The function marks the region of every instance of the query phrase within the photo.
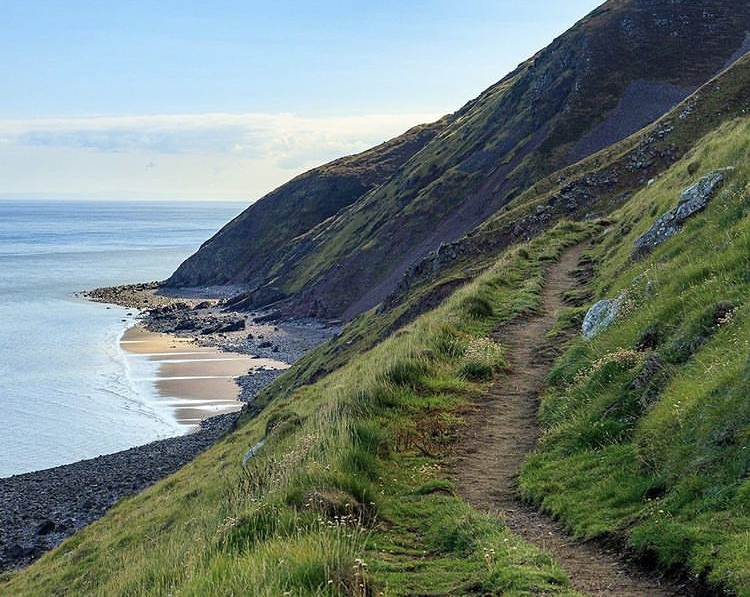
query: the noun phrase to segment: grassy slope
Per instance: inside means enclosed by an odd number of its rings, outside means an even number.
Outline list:
[[[294,314],[349,318],[382,301],[397,283],[404,270],[442,243],[456,240],[537,181],[576,161],[574,145],[615,107],[630,83],[639,80],[668,82],[687,89],[702,84],[722,67],[743,41],[750,22],[749,0],[713,0],[701,3],[609,1],[460,111],[448,126],[385,183],[278,251],[267,277],[294,300],[289,307]]]
[[[456,497],[439,469],[461,429],[461,405],[480,389],[487,375],[501,375],[501,348],[481,339],[500,321],[534,308],[545,262],[583,229],[565,224],[525,246],[527,253],[512,251],[432,313],[422,317],[375,348],[369,347],[395,329],[399,311],[356,319],[337,341],[319,349],[279,380],[265,396],[269,409],[181,472],[138,497],[123,501],[107,516],[26,571],[0,578],[0,594],[191,595],[234,594],[374,594],[460,594],[483,590],[500,593],[569,592],[560,571],[545,556],[508,536],[500,521],[477,514]],[[592,289],[610,297],[646,270],[648,274],[632,290],[632,313],[594,343],[575,342],[554,372],[541,414],[546,433],[541,453],[528,465],[524,478],[526,494],[560,516],[581,536],[626,532],[633,547],[655,551],[665,565],[684,563],[743,594],[750,557],[750,490],[747,479],[747,349],[743,347],[750,323],[746,306],[750,241],[745,159],[748,131],[745,121],[726,124],[652,185],[632,198],[592,254],[599,272]],[[677,193],[706,170],[727,165],[737,166],[726,187],[731,191],[648,259],[635,263],[628,261],[633,238],[676,202]],[[653,351],[665,366],[637,394],[627,389]],[[244,471],[239,464],[247,448],[265,436],[268,442]],[[717,328],[714,319],[726,319],[726,306],[739,309]],[[570,311],[568,321],[580,320],[581,312]],[[647,280],[654,280],[653,295],[646,293]],[[292,387],[318,377],[314,385]]]
[[[510,594],[569,594],[565,579],[548,557],[510,537],[499,520],[478,514],[456,497],[440,468],[461,429],[460,409],[490,375],[502,375],[502,348],[483,339],[499,323],[535,307],[546,262],[565,244],[587,232],[584,227],[565,224],[505,257],[437,309],[315,383],[285,393],[294,370],[274,388],[266,411],[173,477],[137,497],[125,500],[106,516],[25,571],[0,579],[0,593],[12,595],[266,594],[349,595],[463,594],[480,591]],[[650,187],[635,195],[591,252],[598,267],[593,289],[604,297],[629,287],[631,308],[616,326],[589,344],[576,340],[554,371],[541,415],[546,430],[541,452],[527,465],[522,482],[527,495],[564,519],[581,536],[626,532],[633,547],[654,551],[665,565],[684,564],[745,595],[750,557],[750,504],[747,397],[750,314],[745,304],[750,276],[749,168],[744,164],[750,133],[748,121],[734,121],[710,136]],[[733,164],[724,194],[674,238],[643,261],[630,262],[632,240],[675,203],[678,192],[706,170]],[[664,366],[637,391],[628,389],[654,351]],[[246,449],[265,436],[266,444],[245,470],[239,465]]]
[[[392,296],[387,309],[363,314],[348,325],[339,340],[305,356],[290,375],[279,381],[261,401],[266,401],[281,390],[288,391],[334,370],[346,363],[354,354],[364,352],[418,314],[434,306],[451,290],[474,278],[495,262],[500,248],[515,243],[524,236],[538,234],[573,211],[581,219],[592,210],[606,216],[629,200],[634,191],[670,167],[678,157],[682,158],[702,136],[750,109],[750,56],[742,59],[661,118],[635,135],[539,182],[454,245],[460,249],[455,260],[436,266],[432,259],[423,263],[428,275],[418,277],[404,290]],[[588,198],[576,197],[578,206],[572,209],[566,201],[556,199],[571,193],[563,189],[583,189]],[[644,169],[630,166],[638,159],[644,159],[647,155],[652,165]],[[541,216],[536,214],[539,206],[555,206]],[[513,231],[519,222],[528,224],[517,233]],[[596,184],[597,179],[612,181],[605,184]]]
[[[750,111],[750,56],[745,56],[657,121],[624,140],[540,181],[525,191],[516,199],[461,239],[446,248],[455,250],[455,258],[444,258],[439,251],[412,268],[412,275],[404,278],[399,288],[385,301],[402,310],[406,303],[418,301],[417,293],[428,293],[429,289],[450,280],[469,276],[492,263],[500,249],[540,234],[562,218],[585,219],[590,212],[605,217],[629,201],[633,193],[669,168],[692,148],[698,140],[721,125]]]
[[[624,537],[634,549],[654,554],[663,566],[688,566],[692,572],[741,595],[750,595],[750,365],[748,340],[750,333],[750,188],[747,158],[750,147],[750,121],[743,119],[728,123],[710,135],[647,190],[640,191],[617,215],[617,223],[599,238],[600,243],[590,252],[598,270],[592,286],[599,297],[612,297],[624,290],[628,293],[626,309],[616,324],[592,341],[576,340],[550,375],[550,388],[543,401],[540,417],[545,430],[539,453],[526,465],[521,483],[527,496],[566,522],[582,538],[609,534]],[[720,195],[680,233],[642,260],[631,260],[632,242],[652,224],[656,216],[676,205],[679,192],[708,170],[727,166],[735,167]]]
[[[502,375],[502,347],[484,338],[498,323],[535,308],[546,265],[563,247],[590,233],[593,226],[570,225],[561,225],[548,236],[500,259],[496,266],[459,291],[443,305],[315,383],[275,397],[259,419],[251,420],[185,469],[140,495],[121,502],[104,517],[23,572],[0,577],[0,593],[11,595],[280,595],[286,592],[295,595],[452,595],[485,592],[510,595],[571,594],[564,575],[546,555],[510,536],[500,519],[477,513],[455,495],[441,468],[461,428],[461,407],[492,375]],[[266,444],[244,469],[240,464],[246,450],[264,437]]]

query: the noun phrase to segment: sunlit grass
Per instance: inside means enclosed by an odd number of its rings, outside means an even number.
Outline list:
[[[570,594],[566,578],[550,557],[510,536],[500,518],[478,514],[457,496],[441,469],[463,431],[461,407],[484,388],[489,379],[502,374],[504,348],[487,337],[499,323],[536,309],[548,264],[562,249],[588,235],[594,226],[566,224],[518,251],[510,252],[474,282],[458,290],[444,304],[316,382],[285,391],[285,376],[264,396],[269,407],[178,473],[139,496],[123,501],[106,516],[25,571],[3,577],[0,590],[15,595],[306,595],[406,595],[428,591],[450,594],[480,591],[496,594]],[[264,441],[243,467],[245,452]]]
[[[626,309],[615,325],[590,342],[576,340],[558,362],[549,379],[549,387],[539,415],[545,430],[538,454],[527,463],[520,484],[528,497],[566,522],[576,534],[585,537],[613,534],[624,535],[634,548],[653,554],[664,567],[682,566],[740,595],[750,595],[750,553],[745,542],[750,524],[747,477],[750,472],[750,303],[750,195],[747,151],[750,146],[750,124],[746,120],[731,122],[709,136],[653,185],[637,194],[617,216],[617,224],[601,237],[593,253],[597,272],[592,284],[601,297],[627,292]],[[642,260],[632,260],[633,241],[651,225],[657,216],[675,206],[679,192],[709,170],[731,166],[725,185],[706,210],[687,223],[682,231]]]

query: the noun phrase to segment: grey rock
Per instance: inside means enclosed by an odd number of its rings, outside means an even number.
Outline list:
[[[265,440],[261,440],[248,450],[245,455],[242,462],[243,466],[247,465],[247,464],[252,458],[256,456],[265,443]]]
[[[615,298],[600,300],[589,309],[582,324],[582,333],[586,339],[592,339],[612,324],[619,313],[626,294],[622,293]]]
[[[174,329],[182,331],[185,330],[196,330],[199,326],[199,321],[192,319],[186,317],[186,318],[178,320],[174,325]]]
[[[40,523],[37,527],[35,531],[37,535],[48,535],[56,529],[56,525],[51,521],[46,519]]]
[[[724,173],[733,168],[729,168],[711,172],[681,193],[678,205],[658,218],[649,230],[638,238],[634,244],[634,256],[645,255],[680,231],[684,222],[689,218],[704,209],[724,181]]]
[[[236,318],[222,325],[218,328],[217,332],[222,333],[228,332],[239,331],[244,330],[246,326],[246,320],[243,318]]]

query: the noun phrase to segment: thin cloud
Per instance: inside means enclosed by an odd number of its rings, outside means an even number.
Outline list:
[[[324,147],[330,150],[357,148],[393,131],[435,118],[435,114],[371,115],[337,118],[310,118],[289,114],[213,114],[199,114],[108,117],[47,118],[27,120],[0,120],[0,139],[23,146],[80,148],[103,152],[148,151],[165,154],[213,152],[251,156],[277,154],[286,158],[295,153],[308,153],[310,149]]]
[[[399,134],[414,125],[435,120],[436,114],[381,114],[345,117],[313,118],[289,114],[235,114],[211,113],[112,117],[104,116],[15,120],[0,120],[0,177],[4,182],[2,193],[77,193],[119,195],[129,192],[142,196],[189,196],[256,198],[300,172],[340,156],[356,153]],[[143,165],[158,165],[159,177],[147,174],[157,170]]]

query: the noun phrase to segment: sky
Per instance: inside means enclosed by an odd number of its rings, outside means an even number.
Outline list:
[[[300,173],[335,158],[365,150],[414,126],[457,110],[594,9],[603,0],[374,0],[266,0],[203,0],[0,0],[0,198],[177,199],[253,201]]]

